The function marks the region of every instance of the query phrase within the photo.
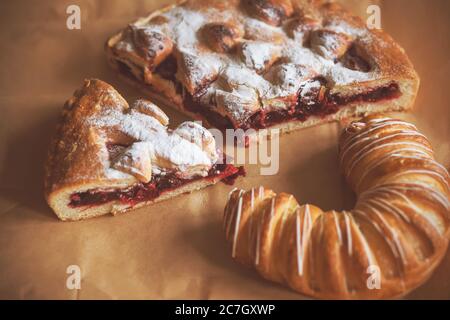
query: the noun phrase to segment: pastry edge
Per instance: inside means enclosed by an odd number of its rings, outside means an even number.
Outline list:
[[[70,196],[75,193],[98,188],[111,188],[110,182],[106,181],[100,181],[88,183],[80,183],[62,186],[54,190],[46,195],[47,201],[60,220],[65,221],[77,221],[109,214],[115,215],[120,213],[124,213],[138,208],[146,206],[185,194],[199,190],[215,184],[221,180],[220,178],[206,178],[201,180],[189,182],[181,187],[168,191],[164,192],[158,197],[152,200],[140,202],[134,205],[124,204],[119,201],[111,201],[104,204],[100,205],[73,208],[68,205],[70,201]]]

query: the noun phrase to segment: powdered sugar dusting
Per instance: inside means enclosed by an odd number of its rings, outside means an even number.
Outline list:
[[[198,42],[198,38],[196,33],[201,27],[205,22],[205,18],[202,14],[186,9],[182,7],[175,7],[174,9],[163,15],[168,18],[168,29],[171,30],[172,39],[176,43],[178,48],[195,50]]]
[[[125,134],[137,142],[149,142],[143,145],[147,147],[151,158],[153,172],[175,171],[184,177],[188,178],[199,175],[206,176],[208,171],[216,160],[218,156],[215,152],[215,142],[210,140],[208,142],[213,145],[208,148],[208,153],[203,150],[202,146],[188,140],[170,130],[153,117],[139,112],[135,110],[130,110],[127,112],[122,112],[114,108],[105,110],[102,114],[87,119],[85,125],[101,129],[104,128],[115,130]],[[122,174],[111,168],[109,161],[105,165],[105,171],[108,177],[114,179],[122,176]],[[187,126],[183,125],[185,130],[189,130]],[[192,135],[197,135],[194,131]],[[214,153],[210,152],[214,149]]]

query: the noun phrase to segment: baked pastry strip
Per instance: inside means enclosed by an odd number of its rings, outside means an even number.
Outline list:
[[[50,148],[46,165],[45,194],[49,205],[61,220],[77,220],[112,213],[122,212],[148,204],[167,199],[211,185],[221,180],[231,184],[237,176],[244,174],[243,169],[226,163],[224,156],[216,147],[214,138],[210,132],[198,124],[188,121],[183,123],[173,130],[168,128],[169,119],[165,113],[150,101],[138,99],[130,106],[113,87],[101,80],[91,79],[86,81],[65,104],[55,137]]]
[[[289,0],[201,1],[184,1],[157,11],[133,23],[107,41],[106,51],[109,64],[128,80],[159,103],[171,106],[218,129],[236,128],[249,129],[278,128],[285,132],[330,121],[357,117],[373,113],[403,111],[411,108],[419,87],[419,79],[404,50],[383,30],[369,30],[361,19],[352,15],[338,4],[327,1]]]

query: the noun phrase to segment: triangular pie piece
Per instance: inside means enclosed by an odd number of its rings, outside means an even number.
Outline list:
[[[121,212],[206,187],[221,180],[230,184],[237,177],[244,174],[243,170],[225,162],[225,157],[216,147],[214,138],[210,132],[196,122],[184,122],[174,130],[168,128],[169,119],[165,113],[150,101],[138,100],[130,106],[112,86],[98,79],[85,80],[84,85],[66,102],[56,136],[50,148],[46,167],[45,190],[48,203],[61,220],[77,220],[105,214]]]
[[[383,30],[369,29],[363,20],[354,16],[333,1],[323,0],[196,0],[187,0],[157,11],[131,24],[133,28],[128,27],[108,40],[106,50],[110,64],[134,84],[158,101],[174,107],[193,117],[220,129],[236,128],[249,129],[278,128],[285,132],[330,121],[357,117],[374,113],[403,111],[411,108],[419,88],[419,78],[403,49]],[[135,61],[145,61],[142,53],[151,49],[146,43],[156,43],[162,37],[165,41],[164,50],[154,51],[156,56],[152,61],[142,64]],[[179,52],[189,52],[189,60],[176,59]],[[136,41],[136,36],[149,37],[158,36],[157,40]],[[236,79],[240,79],[239,88],[232,87]],[[141,59],[132,58],[141,55]],[[130,37],[130,32],[137,34]]]

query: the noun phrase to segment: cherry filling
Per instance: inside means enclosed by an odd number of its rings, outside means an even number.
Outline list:
[[[140,202],[152,200],[160,196],[164,193],[178,188],[192,182],[203,179],[208,179],[212,180],[218,179],[227,184],[232,185],[237,178],[245,175],[245,171],[243,167],[236,167],[230,164],[216,164],[211,168],[207,177],[198,177],[190,179],[182,179],[172,174],[162,175],[153,177],[151,181],[147,183],[139,183],[125,190],[92,190],[71,194],[70,199],[69,206],[73,208],[88,206],[94,206],[104,204],[111,201],[119,201],[124,204],[132,206]]]
[[[186,90],[182,90],[182,86],[175,76],[177,69],[176,59],[172,56],[170,56],[153,71],[162,77],[175,83],[178,93],[183,94],[183,105],[189,112],[201,114],[213,126],[221,130],[232,128],[236,129],[241,128],[245,130],[250,128],[257,129],[263,129],[281,123],[289,121],[305,121],[311,116],[325,117],[325,116],[336,113],[340,108],[351,103],[360,102],[376,102],[398,98],[401,94],[398,84],[394,82],[353,95],[347,96],[342,96],[337,93],[331,93],[326,87],[326,80],[320,77],[312,80],[321,82],[322,86],[319,88],[317,93],[311,93],[315,96],[304,97],[300,95],[296,102],[293,102],[291,108],[282,110],[272,111],[261,110],[255,113],[243,123],[239,124],[234,123],[231,119],[218,113],[210,106],[202,104],[199,99],[204,90],[199,89],[197,94],[193,96],[189,94]],[[370,68],[370,65],[356,53],[356,49],[352,49],[345,57],[344,63],[351,69],[366,71]],[[122,73],[130,75],[130,71],[122,65]]]

